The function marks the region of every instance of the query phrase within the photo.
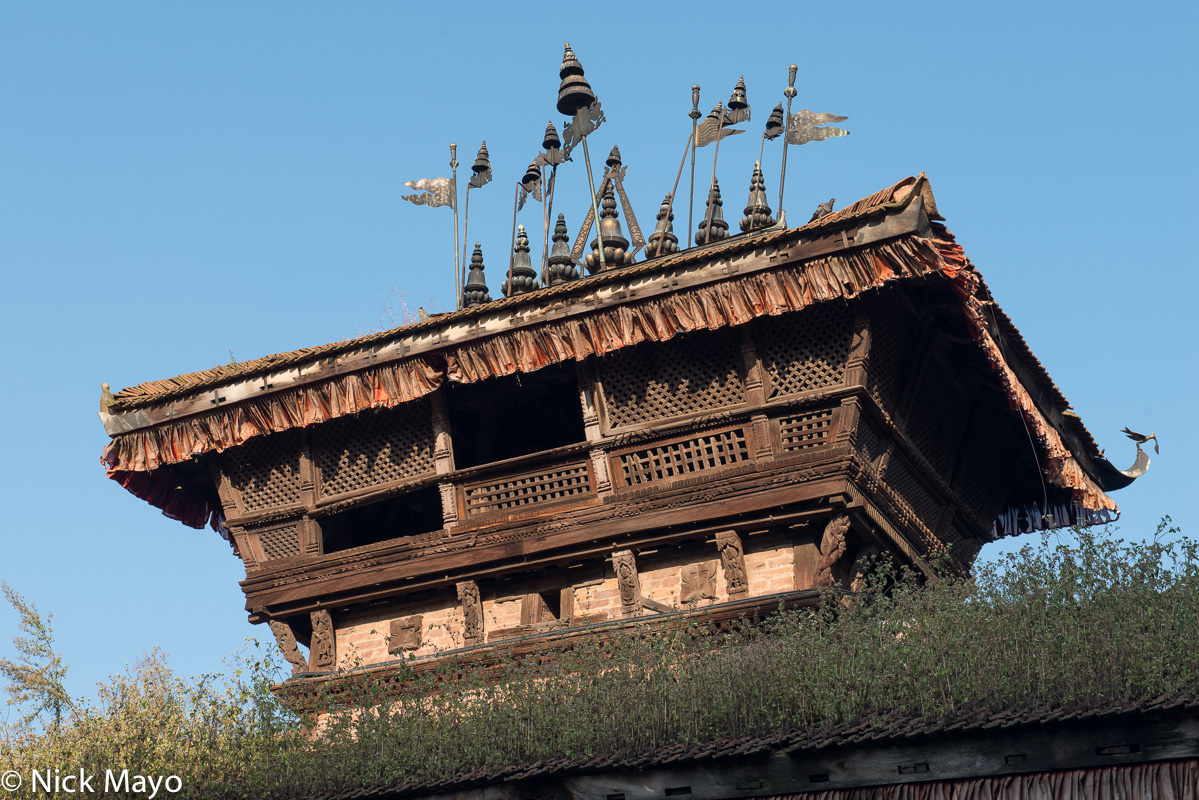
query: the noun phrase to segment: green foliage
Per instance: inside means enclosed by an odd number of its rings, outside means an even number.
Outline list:
[[[1003,713],[1041,714],[1194,695],[1199,684],[1199,543],[1186,539],[1163,542],[1168,520],[1152,544],[1128,544],[1107,534],[1078,533],[1075,545],[1031,545],[967,579],[928,580],[883,562],[859,595],[830,593],[818,609],[781,612],[760,624],[720,628],[699,617],[669,627],[577,640],[542,657],[506,654],[489,674],[448,664],[429,672],[407,671],[408,686],[398,700],[371,676],[351,671],[341,676],[344,692],[324,698],[332,712],[302,728],[268,690],[279,666],[271,657],[246,657],[229,676],[182,681],[172,676],[157,652],[103,686],[95,704],[77,708],[60,728],[0,743],[0,763],[111,767],[183,776],[183,796],[278,797],[319,796],[371,785],[442,780],[458,773],[561,759],[641,755],[663,746],[801,731],[814,739],[858,724],[889,731],[914,720],[945,723]]]
[[[54,648],[52,613],[43,618],[35,605],[28,602],[5,581],[0,580],[0,589],[19,616],[19,629],[23,635],[14,636],[13,643],[18,655],[18,661],[0,657],[0,674],[10,683],[4,688],[9,697],[7,702],[24,710],[20,725],[29,727],[45,713],[51,716],[50,724],[58,729],[65,711],[73,710],[73,704],[64,684],[68,668]]]

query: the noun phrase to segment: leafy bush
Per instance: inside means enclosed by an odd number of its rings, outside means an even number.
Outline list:
[[[884,562],[859,595],[829,594],[819,609],[780,612],[762,623],[721,629],[698,617],[665,629],[642,629],[550,649],[547,657],[508,658],[486,676],[447,665],[438,673],[413,673],[406,693],[396,700],[367,675],[349,674],[356,706],[304,721],[282,708],[268,688],[279,664],[272,658],[244,658],[240,672],[185,681],[172,676],[158,653],[104,685],[95,704],[78,706],[58,729],[8,737],[0,745],[0,764],[121,769],[183,776],[181,797],[312,797],[382,782],[442,780],[459,773],[553,760],[642,754],[659,747],[802,731],[815,738],[861,724],[885,731],[912,722],[952,722],[999,714],[1079,710],[1194,695],[1199,684],[1199,543],[1183,538],[1167,544],[1168,519],[1152,543],[1130,544],[1105,533],[1078,532],[1076,544],[1055,546],[1046,538],[965,579],[926,580]]]

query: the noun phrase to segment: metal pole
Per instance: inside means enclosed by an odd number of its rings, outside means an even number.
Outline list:
[[[779,215],[783,215],[783,193],[784,195],[788,143],[787,136],[791,118],[791,103],[797,93],[794,87],[798,68],[796,64],[791,64],[789,68],[789,83],[784,92],[787,99],[787,110],[784,122],[784,138],[780,176]]]
[[[705,244],[710,244],[712,241],[710,227],[712,218],[714,211],[713,200],[715,192],[716,180],[716,168],[724,119],[725,119],[722,102],[717,106],[719,117],[718,125],[716,137],[712,176],[707,204],[707,211],[705,221]]]
[[[695,163],[695,153],[698,121],[701,115],[698,108],[700,85],[694,84],[692,88],[693,108],[689,114],[693,121],[693,130],[691,136],[691,170],[687,245],[689,249],[692,245],[692,233],[694,193]]]
[[[541,280],[542,286],[547,285],[548,250],[549,244],[549,204],[550,200],[549,193],[549,187],[544,180],[544,166],[539,166],[539,174],[542,180],[543,202],[544,233],[543,246],[543,261],[541,273]]]
[[[458,299],[457,303],[461,302],[462,287],[459,283],[460,277],[460,254],[458,244],[458,229],[459,225],[457,195],[456,172],[459,163],[456,158],[456,143],[451,143],[450,147],[451,151],[452,183],[452,188],[454,195],[454,216],[455,228],[454,235],[455,257],[454,267],[455,277],[455,290]]]
[[[669,223],[670,216],[672,212],[673,203],[678,184],[681,178],[681,174],[686,163],[688,150],[690,149],[693,138],[689,138],[685,148],[684,152],[672,191],[670,201],[667,206],[666,219]],[[665,235],[663,234],[659,239],[654,257],[660,256],[664,245]]]
[[[511,290],[514,265],[514,250],[516,227],[516,223],[519,197],[522,186],[519,182],[516,185],[516,190],[514,196],[513,216],[512,225],[512,241],[509,252],[510,257],[510,261],[507,284],[509,293]],[[502,286],[500,291],[503,293]]]
[[[550,237],[548,232],[549,228],[549,221],[552,217],[552,213],[554,194],[554,190],[556,183],[556,170],[558,165],[554,164],[551,168],[551,174],[546,191],[547,210],[546,215],[547,220],[545,241],[543,249],[543,274],[548,278],[548,254]],[[543,284],[547,283],[543,278]]]
[[[458,297],[457,305],[458,309],[462,309],[462,294],[464,287],[466,278],[465,274],[466,270],[465,267],[466,259],[465,254],[468,250],[469,199],[469,191],[471,187],[469,181],[465,194],[465,202],[463,224],[462,264],[458,270],[458,275],[461,282]]]
[[[606,268],[604,256],[604,247],[600,225],[600,215],[598,203],[598,196],[596,195],[586,135],[582,139],[585,161],[593,203],[593,211],[596,223],[596,237],[598,249],[598,257],[601,272]]]

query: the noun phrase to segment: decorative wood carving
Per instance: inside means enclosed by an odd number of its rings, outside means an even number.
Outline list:
[[[458,598],[462,607],[464,619],[464,642],[467,646],[484,642],[484,621],[481,597],[477,584],[473,581],[467,581],[456,584]]]
[[[714,560],[684,565],[681,571],[681,582],[679,598],[680,604],[698,601],[702,599],[714,599],[716,595],[716,575],[717,565]]]
[[[847,515],[842,514],[835,517],[828,522],[824,531],[820,547],[820,558],[817,564],[816,587],[829,587],[834,585],[833,568],[845,553],[847,546],[846,535],[850,529],[850,522]]]
[[[596,484],[596,491],[598,495],[610,494],[612,491],[612,486],[610,474],[608,457],[604,450],[598,448],[590,451],[590,455]]]
[[[594,363],[590,360],[586,362],[576,362],[576,373],[579,389],[579,396],[582,409],[586,441],[590,442],[601,441],[602,434],[597,396]]]
[[[720,554],[730,600],[744,598],[748,593],[748,578],[744,560],[743,546],[739,535],[733,530],[717,532],[716,541]]]
[[[315,555],[320,553],[322,549],[321,532],[319,524],[315,520],[305,517],[299,522],[299,527],[303,552],[310,555]]]
[[[308,667],[307,662],[299,650],[297,642],[291,628],[287,623],[277,620],[270,620],[269,624],[276,641],[277,645],[287,661],[292,664],[292,675],[307,671]]]
[[[311,612],[312,631],[309,667],[311,671],[334,671],[337,665],[335,631],[329,610],[322,610]]]
[[[628,550],[613,552],[612,557],[613,565],[617,580],[623,615],[630,616],[636,613],[641,605],[641,592],[634,554]]]
[[[439,487],[442,509],[443,523],[445,528],[448,529],[455,527],[459,522],[457,493],[454,485],[449,483],[440,483]]]
[[[754,446],[754,455],[756,459],[763,459],[771,457],[777,450],[776,437],[767,414],[756,414],[751,417]]]
[[[440,474],[446,474],[454,470],[454,462],[449,424],[444,389],[432,393],[430,406],[432,427],[434,434],[434,456],[436,472]]]
[[[411,651],[419,649],[421,645],[423,630],[423,615],[415,615],[409,617],[392,620],[390,626],[390,632],[388,646],[389,652],[395,654],[402,650]]]
[[[761,361],[757,352],[750,325],[741,325],[740,330],[740,342],[743,373],[745,377],[745,391],[747,401],[754,406],[761,406],[765,404],[766,397],[764,385],[764,373]]]

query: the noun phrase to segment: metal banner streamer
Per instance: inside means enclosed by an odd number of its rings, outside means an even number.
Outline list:
[[[403,185],[414,190],[426,192],[426,194],[403,195],[402,199],[407,200],[417,205],[422,205],[430,207],[438,207],[447,206],[456,209],[453,188],[453,181],[449,178],[440,177],[433,179],[422,179],[415,181],[405,181]]]
[[[838,137],[849,135],[848,131],[833,127],[817,127],[834,122],[845,122],[849,117],[826,113],[815,113],[809,110],[802,110],[794,114],[789,115],[785,140],[787,144],[801,145],[808,142],[825,140],[829,138]]]

